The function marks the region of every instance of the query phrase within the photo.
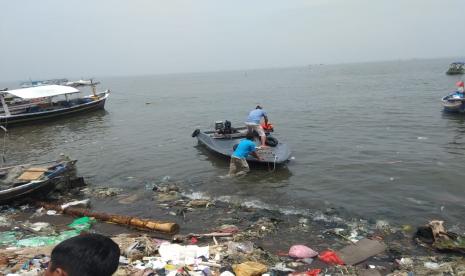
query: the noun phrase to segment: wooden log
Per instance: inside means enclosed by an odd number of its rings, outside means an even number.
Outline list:
[[[98,220],[121,225],[126,225],[137,228],[143,230],[149,230],[161,232],[169,234],[176,234],[179,230],[179,225],[175,223],[171,222],[167,222],[148,219],[142,219],[135,217],[112,214],[101,212],[94,212],[88,209],[81,208],[69,207],[62,209],[61,205],[57,204],[41,202],[37,204],[46,209],[54,210],[59,211],[65,214],[73,216],[85,216],[92,217]]]

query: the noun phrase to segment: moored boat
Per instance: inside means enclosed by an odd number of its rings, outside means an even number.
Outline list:
[[[465,62],[454,62],[450,64],[449,68],[446,73],[446,74],[450,75],[459,74],[465,74]]]
[[[68,180],[74,172],[76,160],[58,160],[49,162],[37,164],[29,164],[12,166],[8,167],[0,168],[0,203],[4,203],[12,201],[16,199],[27,197],[43,196],[54,189],[58,184]]]
[[[192,137],[196,137],[200,143],[206,146],[209,150],[226,157],[231,157],[234,151],[234,147],[247,135],[247,127],[232,128],[229,122],[225,121],[226,122],[215,122],[215,130],[210,130],[202,131],[198,128],[192,133]],[[257,148],[257,152],[262,159],[261,161],[252,156],[248,156],[247,160],[251,162],[269,164],[271,163],[276,164],[283,164],[290,160],[291,156],[291,151],[287,144],[280,142],[274,137],[272,136],[270,131],[265,131],[267,135],[267,142],[268,147],[262,148]],[[259,137],[256,137],[254,141],[258,146],[260,144]]]
[[[68,115],[73,115],[77,113],[89,112],[95,110],[104,108],[105,102],[111,92],[108,90],[98,93],[96,91],[95,85],[92,85],[92,95],[84,96],[79,96],[80,90],[70,86],[50,85],[46,85],[13,90],[0,91],[0,98],[2,106],[0,110],[0,124],[7,126],[32,122],[32,121],[47,120]]]
[[[444,110],[444,111],[448,112],[459,113],[464,113],[465,111],[465,104],[464,85],[464,81],[460,81],[456,83],[457,89],[457,90],[450,94],[442,98],[442,102]]]

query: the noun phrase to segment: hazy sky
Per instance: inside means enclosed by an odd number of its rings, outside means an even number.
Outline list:
[[[227,70],[291,66],[321,63],[341,63],[399,59],[465,56],[465,0],[246,0],[126,0],[0,0],[0,81],[66,77],[94,77],[103,76]]]

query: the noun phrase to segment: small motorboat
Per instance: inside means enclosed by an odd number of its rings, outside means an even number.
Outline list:
[[[58,184],[67,182],[73,175],[75,171],[75,166],[76,160],[70,160],[64,159],[43,163],[18,165],[0,168],[0,202],[1,204],[25,197],[44,196],[54,189]]]
[[[444,111],[449,112],[460,113],[464,113],[465,111],[465,98],[463,97],[463,93],[462,96],[455,92],[442,98],[442,102],[444,110]]]
[[[248,131],[246,127],[232,128],[230,121],[217,121],[215,124],[215,129],[203,131],[197,129],[192,133],[192,137],[196,137],[199,143],[203,144],[210,150],[223,156],[230,157],[233,153],[235,148],[241,139],[245,139]],[[259,160],[250,155],[247,160],[251,162],[269,164],[269,163],[278,164],[286,163],[291,157],[291,152],[287,144],[279,142],[276,138],[271,135],[274,129],[265,130],[266,136],[267,134],[266,143],[269,147],[261,148],[257,148],[257,152],[262,159],[263,160]],[[255,142],[258,147],[260,144],[258,135],[256,135]]]
[[[461,74],[465,74],[465,62],[454,62],[450,64],[449,68],[446,73],[446,74],[450,75]]]
[[[444,109],[444,111],[449,112],[460,113],[464,113],[465,111],[465,103],[464,86],[464,82],[459,80],[456,84],[457,88],[457,90],[450,94],[442,98],[442,102]]]

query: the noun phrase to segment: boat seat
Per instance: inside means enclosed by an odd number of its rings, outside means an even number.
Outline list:
[[[36,180],[42,177],[48,170],[47,168],[37,167],[33,168],[29,168],[24,171],[17,179],[18,180],[25,181],[29,181]]]

